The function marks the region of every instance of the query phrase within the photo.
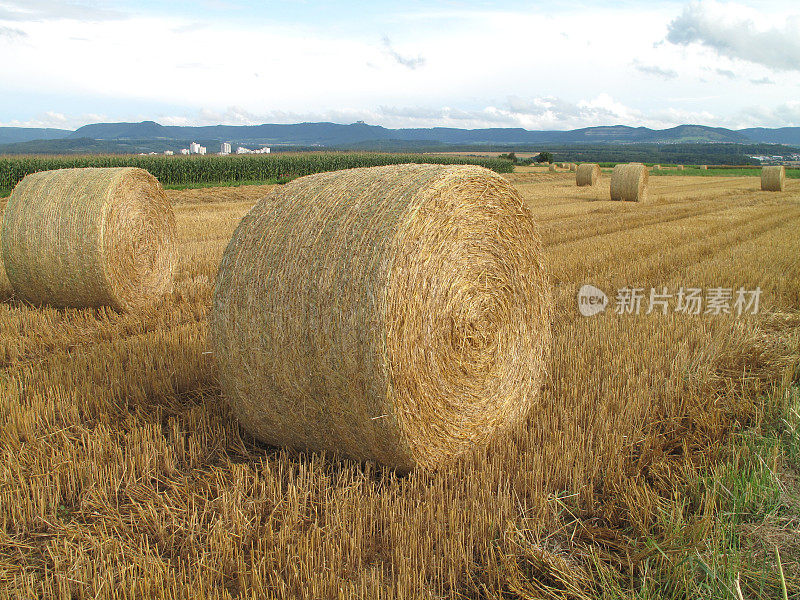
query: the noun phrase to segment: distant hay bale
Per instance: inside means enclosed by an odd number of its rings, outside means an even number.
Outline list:
[[[583,163],[577,167],[576,174],[576,180],[577,186],[593,186],[601,176],[602,173],[600,168],[597,164]]]
[[[550,164],[549,167],[549,171],[552,172],[556,172],[556,165],[554,164]]]
[[[571,163],[570,165],[569,163],[569,168],[570,172],[575,172],[577,168],[576,164]]]
[[[762,168],[761,177],[761,189],[764,191],[784,191],[785,185],[785,166],[766,166]]]
[[[657,171],[661,170],[661,165],[659,164],[654,164],[652,168],[654,170],[652,171]]]
[[[17,296],[28,302],[66,307],[87,307],[108,306],[123,311],[171,290],[176,262],[176,224],[172,208],[159,182],[145,170],[136,168],[78,168],[38,172],[27,176],[15,187],[4,212],[2,231],[2,249],[6,274]]]
[[[619,164],[614,167],[611,179],[610,191],[612,200],[621,201],[631,201],[638,202],[647,200],[647,189],[649,177],[648,169],[642,163],[632,163],[628,164]]]
[[[479,167],[422,164],[352,169],[306,176],[278,188],[259,202],[242,220],[224,254],[218,274],[211,313],[211,329],[222,389],[235,415],[249,432],[267,444],[317,451],[334,451],[358,460],[370,459],[401,470],[434,467],[487,442],[522,421],[538,397],[549,344],[550,295],[539,237],[533,219],[515,189],[501,176]]]
[[[683,166],[685,165],[677,165],[676,169],[680,171],[683,171],[685,167]]]
[[[706,165],[702,165],[698,167],[701,170],[707,170],[708,168],[708,166]]]

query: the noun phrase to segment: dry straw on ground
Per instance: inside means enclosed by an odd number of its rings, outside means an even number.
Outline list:
[[[416,466],[434,467],[487,442],[521,421],[539,396],[549,339],[550,298],[537,228],[517,192],[502,176],[473,166],[401,165],[348,170],[307,176],[279,188],[259,202],[242,221],[225,252],[215,287],[211,324],[222,389],[244,428],[266,443],[318,451],[329,450],[360,460],[371,459],[404,471]]]
[[[106,306],[125,310],[171,290],[174,269],[177,263],[175,216],[159,182],[146,171],[136,168],[86,168],[38,172],[27,176],[16,186],[4,212],[2,235],[2,249],[6,274],[18,297],[34,304],[77,307]]]
[[[762,168],[761,177],[761,189],[764,191],[784,191],[785,185],[785,166],[766,166]]]
[[[631,201],[639,202],[647,199],[647,189],[649,177],[648,169],[642,163],[631,163],[629,164],[619,164],[614,167],[611,179],[610,191],[612,200]]]
[[[597,164],[585,163],[578,166],[576,172],[576,182],[578,186],[592,186],[601,178],[601,169]]]

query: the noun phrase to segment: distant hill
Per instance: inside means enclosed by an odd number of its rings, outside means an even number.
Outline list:
[[[259,146],[345,149],[442,150],[452,147],[476,149],[490,147],[540,149],[544,146],[571,144],[777,144],[800,146],[800,127],[774,129],[752,128],[737,131],[699,125],[685,125],[659,130],[644,127],[610,126],[591,127],[567,131],[542,131],[511,128],[462,129],[444,127],[393,129],[358,122],[349,125],[330,123],[267,124],[250,126],[219,125],[198,127],[180,126],[164,126],[151,120],[137,123],[97,123],[84,126],[75,131],[55,129],[0,128],[0,153],[22,152],[43,153],[76,152],[98,152],[105,147],[110,152],[142,152],[176,150],[188,146],[189,141],[196,141],[207,146],[210,152],[216,152],[223,141],[254,148]]]
[[[800,145],[800,127],[786,127],[777,129],[761,128],[751,128],[738,131],[752,140],[761,143],[774,143],[792,145]]]
[[[36,140],[0,145],[0,155],[5,154],[132,154],[152,152],[160,153],[166,150],[173,150],[188,146],[190,141],[166,140],[109,140],[95,139],[88,137],[70,137],[65,139],[45,140]],[[213,150],[219,149],[219,142],[211,140],[195,140]]]
[[[45,128],[2,127],[1,127],[0,128],[0,144],[6,144],[36,140],[48,140],[67,138],[75,132],[68,130]]]
[[[519,128],[462,129],[445,127],[393,129],[359,123],[346,125],[330,123],[268,124],[252,126],[207,126],[203,127],[163,126],[150,120],[139,123],[103,123],[84,126],[73,133],[71,137],[87,137],[106,140],[147,139],[216,139],[240,143],[342,146],[367,142],[391,141],[429,142],[447,144],[526,144],[549,143],[664,143],[717,142],[740,143],[751,141],[747,136],[731,130],[694,125],[684,125],[669,129],[657,130],[641,127],[614,126],[585,128],[569,131],[531,131]]]

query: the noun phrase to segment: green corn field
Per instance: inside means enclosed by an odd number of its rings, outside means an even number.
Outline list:
[[[84,167],[112,167],[129,166],[142,168],[150,172],[164,185],[178,185],[200,183],[279,180],[321,172],[352,168],[407,163],[464,164],[480,165],[500,173],[513,171],[512,163],[507,160],[491,158],[413,154],[349,153],[307,153],[307,154],[224,156],[160,156],[120,155],[92,156],[23,156],[0,158],[0,191],[8,192],[28,174],[45,170]]]

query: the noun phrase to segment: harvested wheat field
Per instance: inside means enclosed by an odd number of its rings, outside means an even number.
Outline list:
[[[538,404],[511,434],[441,470],[413,470],[408,476],[330,455],[276,449],[256,442],[239,427],[221,395],[209,331],[209,310],[218,263],[239,221],[261,195],[245,188],[167,192],[177,219],[179,261],[173,291],[148,310],[34,308],[14,299],[7,279],[0,282],[0,598],[662,598],[735,598],[737,581],[744,598],[781,597],[775,546],[780,548],[787,595],[800,594],[797,505],[791,492],[798,476],[778,454],[731,443],[771,420],[772,406],[789,407],[785,428],[800,427],[800,397],[797,391],[800,326],[800,183],[789,179],[784,193],[761,192],[759,178],[652,177],[648,203],[611,202],[608,176],[589,187],[576,187],[574,173],[549,173],[545,168],[507,175],[537,222],[553,292],[552,349]],[[646,315],[649,296],[638,314],[615,314],[617,289],[645,289],[762,289],[758,313],[693,315],[657,309]],[[587,283],[606,291],[611,303],[607,311],[589,318],[578,314],[577,293]],[[729,515],[740,515],[733,534],[744,552],[729,560],[719,550],[730,545]],[[774,475],[783,483],[773,499],[754,486]],[[730,479],[729,464],[754,464],[747,478]]]

